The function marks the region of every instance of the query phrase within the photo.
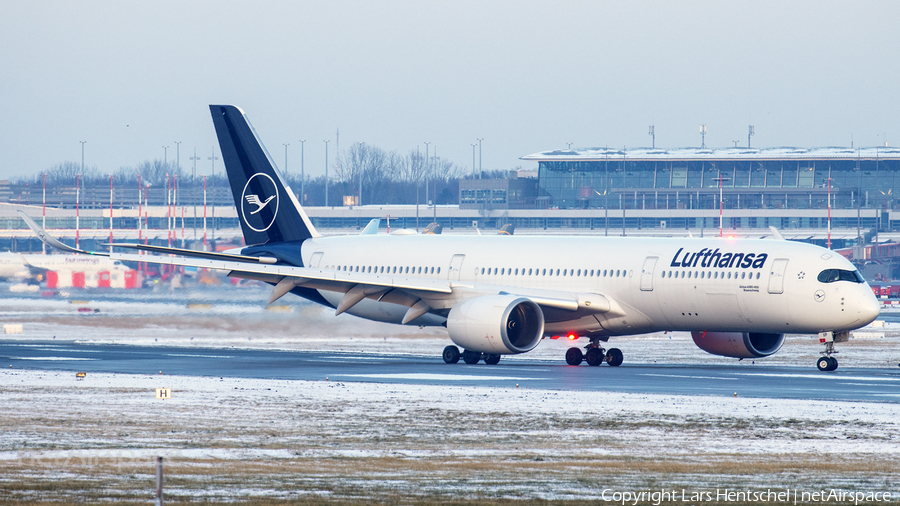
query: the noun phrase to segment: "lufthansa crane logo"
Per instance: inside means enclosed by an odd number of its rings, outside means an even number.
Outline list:
[[[241,201],[241,213],[244,223],[251,229],[258,232],[265,232],[272,226],[277,215],[279,202],[277,186],[271,177],[263,173],[256,173],[248,179],[243,191]]]
[[[259,196],[255,194],[250,194],[245,197],[248,203],[258,206],[256,210],[251,212],[250,214],[256,214],[267,206],[271,200],[275,198],[275,195],[270,196],[263,202],[261,202]]]

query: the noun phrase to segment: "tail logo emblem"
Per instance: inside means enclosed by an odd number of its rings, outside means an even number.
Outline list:
[[[259,212],[269,204],[269,202],[275,198],[275,195],[269,196],[266,200],[261,202],[259,196],[254,194],[246,195],[245,200],[250,204],[256,205],[259,207],[250,213],[251,215],[255,214]]]
[[[241,218],[250,229],[257,232],[266,232],[274,224],[278,211],[279,201],[278,188],[273,178],[264,173],[256,173],[250,177],[244,187],[241,198]]]

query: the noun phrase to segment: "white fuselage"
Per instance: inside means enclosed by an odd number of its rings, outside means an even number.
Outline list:
[[[28,267],[52,271],[63,271],[92,272],[126,270],[127,269],[121,262],[112,260],[106,257],[71,254],[58,254],[50,255],[7,253],[0,253],[0,278],[16,278],[25,279],[33,276],[33,271]]]
[[[467,298],[502,293],[544,296],[552,294],[578,299],[602,296],[612,308],[607,311],[545,309],[545,334],[596,336],[637,334],[665,330],[700,331],[742,331],[780,333],[810,333],[849,330],[864,326],[877,317],[879,306],[868,284],[848,281],[822,283],[816,278],[825,268],[855,272],[855,267],[840,255],[815,245],[777,240],[666,238],[412,235],[377,235],[317,238],[303,242],[302,257],[306,266],[342,271],[385,273],[396,276],[449,280],[454,286],[453,294],[425,294],[421,295],[435,311],[412,322],[419,325],[442,325],[445,319],[436,314]],[[408,308],[370,298],[359,303],[347,312],[368,319],[399,323]],[[342,293],[321,290],[320,294],[334,307],[341,300]]]

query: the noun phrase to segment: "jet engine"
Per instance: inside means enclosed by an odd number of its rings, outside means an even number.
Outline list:
[[[541,341],[544,329],[544,318],[540,307],[528,298],[511,295],[492,295],[474,298],[462,302],[453,307],[448,316],[447,325],[450,339],[457,345],[467,350],[495,354],[515,354],[530,351]]]
[[[778,351],[784,343],[784,334],[741,332],[692,332],[693,341],[702,350],[715,355],[739,358],[757,358],[770,356]]]

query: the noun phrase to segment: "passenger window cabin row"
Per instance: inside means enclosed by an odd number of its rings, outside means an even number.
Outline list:
[[[336,270],[346,272],[356,272],[382,274],[422,274],[429,275],[440,274],[442,268],[438,267],[408,266],[343,266],[339,265],[337,266],[328,266],[324,269],[331,270]]]
[[[667,271],[663,270],[661,273],[661,278],[681,278],[718,279],[760,279],[760,272],[755,273],[751,272],[742,271],[739,277],[737,272],[732,273],[731,271],[724,272],[722,271],[691,271],[687,270],[677,271]]]
[[[484,268],[476,269],[476,274],[487,275],[535,276],[578,277],[624,277],[628,274],[626,270],[598,269],[594,270],[582,269],[553,269],[497,268]]]
[[[624,277],[628,276],[628,271],[623,269],[556,269],[514,268],[482,268],[476,269],[476,274],[485,275],[546,277]],[[346,272],[356,272],[382,274],[392,274],[433,275],[441,273],[441,267],[407,266],[363,266],[331,265],[324,268]],[[738,272],[702,271],[669,271],[663,270],[660,277],[665,278],[736,279],[760,279],[760,272],[753,273],[741,272],[739,277]]]

